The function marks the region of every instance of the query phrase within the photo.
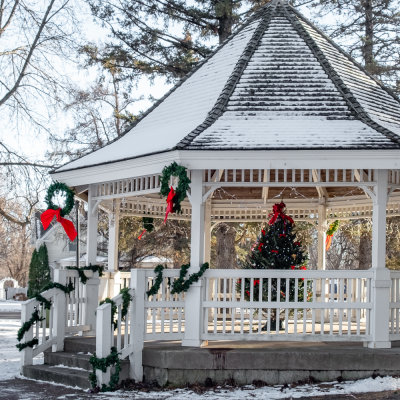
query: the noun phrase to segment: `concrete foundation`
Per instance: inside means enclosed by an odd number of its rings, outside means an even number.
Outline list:
[[[211,379],[213,383],[223,384],[227,382],[243,385],[259,381],[272,385],[308,381],[325,382],[339,379],[350,380],[360,379],[378,375],[400,375],[400,348],[394,343],[392,349],[368,349],[361,344],[347,343],[251,342],[209,342],[207,346],[201,348],[189,347],[182,347],[180,342],[146,342],[143,353],[144,381],[149,382],[155,381],[160,385],[183,386],[196,383],[203,384]],[[83,388],[89,388],[88,374],[91,369],[89,362],[90,354],[95,352],[95,337],[73,337],[66,339],[64,352],[52,353],[48,351],[45,354],[45,365],[26,366],[22,373],[30,378],[77,385]],[[122,369],[120,375],[121,380],[129,378],[130,361],[126,360],[121,363]]]

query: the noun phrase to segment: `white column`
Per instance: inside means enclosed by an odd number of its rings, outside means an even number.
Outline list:
[[[375,189],[375,196],[373,197],[372,238],[372,264],[373,276],[371,286],[371,300],[373,304],[373,308],[371,312],[371,317],[370,326],[372,341],[368,343],[368,347],[373,348],[391,348],[391,343],[389,340],[389,319],[390,285],[391,287],[390,273],[386,266],[386,210],[388,194],[388,175],[387,170],[375,170],[374,175],[377,182]]]
[[[62,290],[57,290],[54,302],[53,327],[53,336],[56,337],[56,343],[52,345],[52,351],[55,352],[64,350],[65,327],[67,322],[66,307],[66,295]],[[54,281],[63,285],[66,285],[67,281],[67,270],[54,269]]]
[[[96,264],[97,252],[97,243],[98,221],[98,212],[97,205],[93,199],[94,195],[94,185],[89,185],[88,205],[87,226],[87,265],[91,264],[94,265]]]
[[[108,253],[108,271],[115,272],[118,268],[118,252],[119,230],[119,202],[116,202],[116,206],[113,213],[108,214],[109,222],[109,232]]]
[[[137,383],[143,381],[143,368],[142,355],[144,344],[144,336],[146,327],[145,300],[147,300],[146,292],[146,281],[145,270],[137,269],[131,269],[131,288],[134,289],[134,297],[133,306],[130,311],[133,328],[130,333],[130,342],[133,346],[133,353],[129,355],[130,365],[130,378],[134,379]]]
[[[208,198],[205,204],[205,212],[204,233],[204,262],[206,262],[210,263],[211,257],[211,233],[212,229],[211,222],[211,200],[212,199]]]
[[[318,245],[317,252],[318,250],[317,269],[320,270],[326,270],[326,244],[325,246],[326,236],[327,225],[326,214],[326,205],[321,203],[318,207]]]
[[[111,350],[113,335],[113,331],[110,324],[111,318],[111,304],[106,303],[97,308],[96,335],[96,356],[99,358],[104,358],[111,354]],[[109,384],[110,380],[110,371],[111,367],[108,367],[105,373],[96,368],[97,383],[100,388],[104,384]]]
[[[191,204],[192,208],[191,229],[191,255],[190,262],[191,266],[188,272],[190,274],[198,271],[204,260],[204,215],[203,188],[202,184],[203,170],[193,170],[191,176]],[[185,334],[182,343],[183,346],[191,346],[200,347],[201,343],[200,336],[202,317],[201,301],[202,289],[202,279],[197,282],[192,284],[185,297]]]

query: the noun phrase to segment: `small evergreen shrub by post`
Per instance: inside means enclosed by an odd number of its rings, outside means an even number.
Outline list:
[[[35,297],[36,293],[41,292],[42,288],[47,285],[51,282],[50,270],[48,258],[48,253],[47,248],[45,244],[40,246],[39,251],[34,250],[32,256],[29,269],[28,290],[28,297],[30,298]]]

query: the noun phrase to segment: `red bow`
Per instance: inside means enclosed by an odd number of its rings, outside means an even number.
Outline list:
[[[273,207],[273,213],[270,214],[269,217],[273,216],[272,217],[269,222],[269,225],[271,225],[275,223],[278,217],[279,217],[283,220],[287,220],[292,224],[294,223],[293,219],[289,216],[284,213],[283,210],[284,210],[286,206],[285,203],[281,202],[282,203],[275,204]]]
[[[166,202],[167,202],[166,214],[165,215],[164,224],[166,223],[168,215],[171,211],[172,214],[174,211],[173,200],[175,196],[175,191],[172,186],[171,186],[169,194],[168,194]]]
[[[76,237],[77,236],[77,232],[73,224],[70,220],[61,217],[61,208],[56,209],[58,210],[49,209],[42,213],[41,216],[41,221],[43,226],[45,230],[48,228],[54,217],[56,217],[57,222],[61,223],[67,235],[72,242]]]

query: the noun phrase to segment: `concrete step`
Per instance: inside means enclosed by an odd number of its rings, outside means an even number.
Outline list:
[[[91,356],[90,354],[82,354],[66,352],[58,352],[44,351],[44,364],[53,365],[51,366],[63,365],[67,367],[80,368],[89,371],[93,370],[90,363],[89,360]]]
[[[82,353],[86,354],[89,353],[94,354],[96,347],[96,337],[85,337],[75,336],[71,337],[65,338],[64,345],[64,351],[70,353]]]
[[[23,376],[33,379],[63,384],[70,386],[77,386],[83,389],[87,389],[91,388],[89,380],[89,371],[81,369],[74,369],[70,368],[53,366],[44,364],[45,365],[39,365],[23,366]]]

